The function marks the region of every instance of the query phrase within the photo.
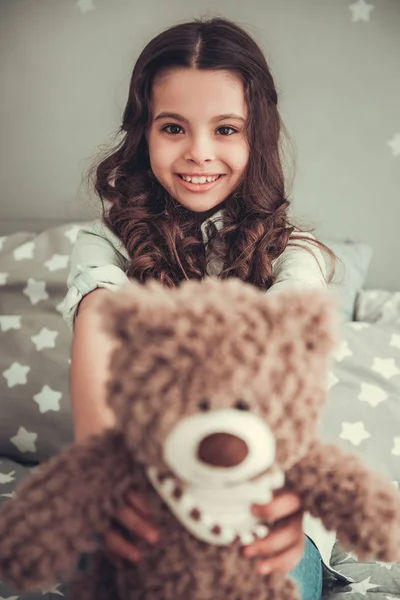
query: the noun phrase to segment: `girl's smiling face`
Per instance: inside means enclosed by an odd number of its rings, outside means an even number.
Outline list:
[[[210,213],[219,205],[237,188],[248,162],[249,148],[245,136],[245,125],[247,110],[242,83],[238,77],[229,71],[211,71],[182,68],[168,72],[155,81],[152,91],[151,105],[152,121],[146,135],[152,171],[160,183],[177,201],[188,209],[197,213]]]

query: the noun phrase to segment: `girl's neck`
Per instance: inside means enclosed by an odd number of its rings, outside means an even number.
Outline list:
[[[199,226],[200,225],[214,214],[218,212],[222,209],[224,203],[222,203],[218,205],[214,207],[213,207],[207,211],[200,212],[196,212],[195,215],[196,222]]]

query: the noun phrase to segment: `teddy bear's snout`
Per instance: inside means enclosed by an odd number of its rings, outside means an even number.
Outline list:
[[[207,436],[202,439],[198,446],[197,457],[202,462],[215,467],[229,468],[234,467],[242,463],[246,458],[249,452],[248,447],[244,440],[237,436],[228,433],[218,432]]]

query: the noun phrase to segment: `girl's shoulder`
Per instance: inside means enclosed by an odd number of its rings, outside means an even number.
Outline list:
[[[129,260],[129,256],[125,246],[118,236],[106,225],[102,219],[96,219],[96,220],[83,224],[78,233],[76,245],[83,249],[87,248],[88,250],[92,247],[99,249],[102,247],[114,250],[127,260]]]
[[[324,256],[318,244],[317,238],[312,233],[295,230],[292,234],[284,251],[272,262],[273,276],[274,283],[272,287],[279,285],[280,289],[294,283],[298,287],[326,287],[327,281],[327,271]]]

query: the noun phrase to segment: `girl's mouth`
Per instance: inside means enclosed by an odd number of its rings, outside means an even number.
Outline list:
[[[200,177],[190,177],[177,174],[174,176],[176,176],[180,184],[186,189],[193,192],[204,192],[209,190],[216,186],[223,178],[224,174],[215,175],[207,177],[204,176]],[[190,181],[187,180],[190,179]]]

